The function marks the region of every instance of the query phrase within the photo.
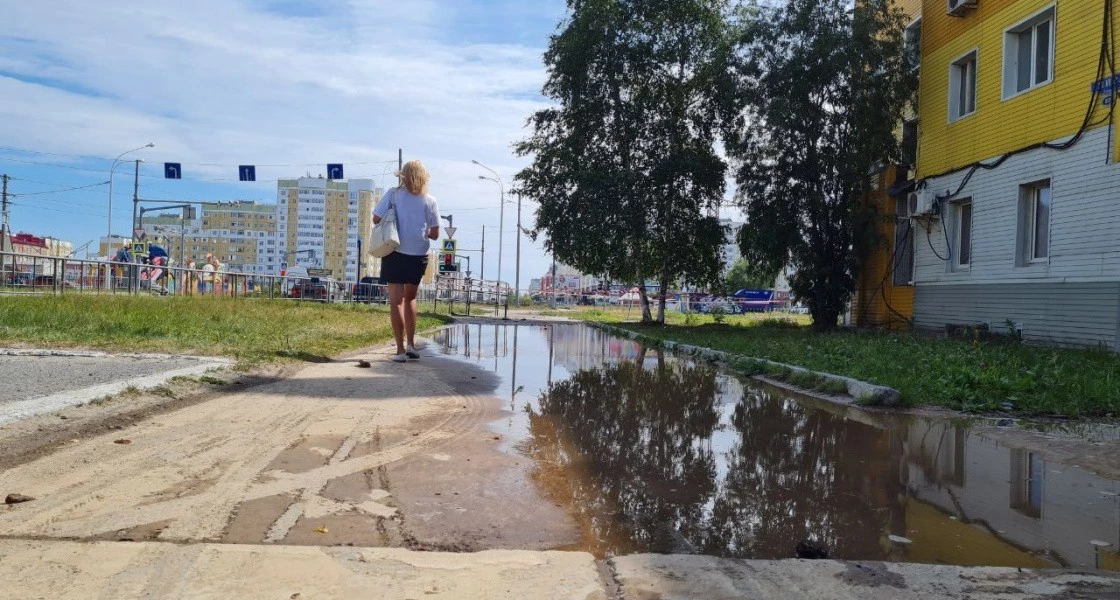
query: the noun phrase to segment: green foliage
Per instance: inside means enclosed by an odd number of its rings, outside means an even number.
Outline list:
[[[741,258],[733,264],[725,280],[725,289],[731,295],[741,289],[773,289],[778,272],[757,267],[745,259]]]
[[[753,264],[775,270],[790,264],[798,271],[792,283],[793,291],[807,302],[818,330],[833,330],[853,290],[861,198],[876,167],[899,160],[895,131],[916,88],[916,78],[907,65],[902,38],[904,18],[890,0],[868,0],[852,6],[849,0],[785,0],[773,9],[750,3],[740,14],[740,47],[730,64],[725,110],[736,118],[726,120],[728,152],[737,163],[738,198],[748,217],[740,239],[744,256]]]
[[[569,14],[543,57],[549,76],[542,92],[557,105],[537,112],[530,120],[531,135],[515,147],[520,156],[532,156],[533,164],[516,175],[521,192],[539,202],[533,238],[543,234],[546,249],[561,261],[588,273],[624,282],[640,282],[657,277],[665,290],[675,280],[711,285],[719,281],[718,249],[725,235],[718,219],[710,216],[724,196],[726,165],[716,151],[718,115],[716,77],[721,73],[726,39],[725,0],[683,0],[650,2],[641,0],[569,0]],[[647,299],[642,295],[642,314],[645,321],[652,320]],[[664,323],[663,309],[657,319]]]
[[[1120,416],[1120,354],[1106,350],[1054,348],[974,340],[932,339],[918,335],[882,332],[844,331],[823,334],[805,326],[793,329],[768,326],[765,320],[732,328],[724,325],[647,327],[636,324],[618,324],[654,339],[669,340],[802,367],[813,371],[833,373],[899,389],[904,404],[939,406],[973,412],[1003,411],[1001,404],[1011,401],[1015,412],[1025,415],[1056,415],[1069,417]],[[781,369],[765,368],[760,362],[743,359],[732,363],[735,369],[746,374],[788,375]]]
[[[727,315],[727,311],[721,304],[713,304],[709,310],[709,314],[715,323],[722,324],[725,320]]]

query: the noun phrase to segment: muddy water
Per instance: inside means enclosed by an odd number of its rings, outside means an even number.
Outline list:
[[[564,507],[580,531],[580,542],[565,549],[589,550],[601,556],[642,552],[689,553],[764,559],[793,557],[799,540],[815,540],[835,558],[1022,567],[1071,566],[1120,570],[1120,483],[1054,460],[1045,447],[1024,447],[993,421],[958,422],[886,413],[870,413],[798,396],[728,375],[708,365],[681,360],[581,325],[527,326],[457,325],[436,338],[446,353],[494,372],[503,381],[497,395],[508,403],[508,416],[490,425],[503,436],[506,451],[534,459],[533,481],[548,498]],[[1079,432],[1097,440],[1116,441],[1117,427],[1097,426]]]

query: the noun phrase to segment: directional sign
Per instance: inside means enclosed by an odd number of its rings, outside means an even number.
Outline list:
[[[457,228],[456,228],[452,226],[449,226],[445,227],[446,236],[449,238],[454,238]]]
[[[327,167],[328,179],[333,180],[340,180],[344,179],[344,173],[343,164],[338,163],[336,164],[328,164]]]
[[[245,181],[251,182],[256,181],[255,166],[251,165],[241,165],[239,168],[239,177],[240,181],[247,182]]]
[[[453,256],[457,253],[457,241],[454,239],[445,239],[442,246],[443,252],[447,253]]]
[[[459,272],[461,266],[457,263],[445,264],[442,263],[438,265],[438,271],[441,273],[454,273]]]
[[[180,163],[164,163],[164,167],[165,179],[181,179],[182,170]]]

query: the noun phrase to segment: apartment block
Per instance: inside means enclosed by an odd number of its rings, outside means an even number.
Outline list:
[[[282,180],[278,183],[277,208],[277,223],[280,234],[280,248],[284,255],[286,267],[297,265],[329,271],[331,276],[339,280],[356,281],[359,265],[362,274],[375,273],[380,267],[364,250],[368,245],[372,222],[372,210],[383,193],[368,179],[355,179],[340,181],[306,177],[297,179]],[[360,257],[358,250],[359,240],[363,248]]]

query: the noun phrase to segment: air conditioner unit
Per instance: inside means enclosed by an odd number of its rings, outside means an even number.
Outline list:
[[[948,4],[948,14],[952,16],[962,16],[967,11],[976,8],[979,0],[947,0]]]
[[[908,206],[909,216],[914,217],[929,214],[933,212],[933,206],[935,199],[935,195],[931,190],[925,189],[921,189],[908,194]]]

